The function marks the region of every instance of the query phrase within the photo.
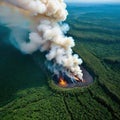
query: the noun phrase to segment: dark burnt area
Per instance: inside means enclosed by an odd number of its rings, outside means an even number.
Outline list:
[[[80,81],[76,81],[75,79],[75,82],[72,82],[71,78],[69,78],[66,74],[62,73],[60,73],[59,77],[58,75],[54,75],[53,77],[54,83],[60,87],[67,88],[83,87],[86,86],[90,85],[93,81],[93,78],[90,74],[85,68],[81,67],[83,74],[83,83],[80,79]],[[67,86],[61,86],[59,83],[60,77],[61,77],[67,82]]]

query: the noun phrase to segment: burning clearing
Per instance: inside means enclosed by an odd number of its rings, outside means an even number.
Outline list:
[[[53,77],[54,83],[60,87],[66,88],[70,88],[79,87],[86,86],[92,83],[93,82],[93,78],[86,69],[82,67],[81,70],[82,68],[83,74],[83,79],[82,80],[80,79],[75,75],[72,77],[68,77],[65,73],[61,73],[58,75],[54,75]]]

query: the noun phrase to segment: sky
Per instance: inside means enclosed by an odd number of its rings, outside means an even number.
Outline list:
[[[120,0],[65,0],[65,2],[75,2],[88,3],[120,3]]]

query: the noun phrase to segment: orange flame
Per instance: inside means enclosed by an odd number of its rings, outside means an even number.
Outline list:
[[[59,85],[63,87],[66,87],[67,85],[67,83],[61,76],[59,80]]]
[[[74,79],[77,81],[82,81],[76,76],[74,76]]]

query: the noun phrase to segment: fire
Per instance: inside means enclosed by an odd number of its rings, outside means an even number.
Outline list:
[[[74,79],[77,81],[82,81],[76,76],[74,76]]]
[[[61,76],[59,80],[59,85],[63,87],[66,87],[67,85],[67,83]]]

